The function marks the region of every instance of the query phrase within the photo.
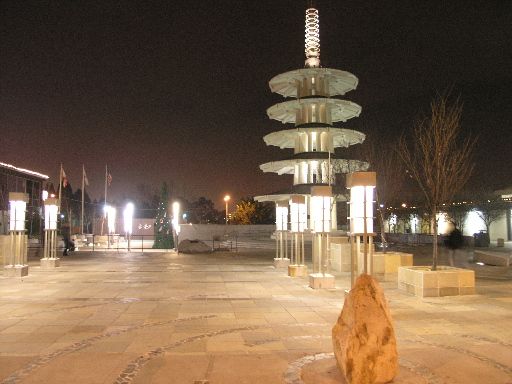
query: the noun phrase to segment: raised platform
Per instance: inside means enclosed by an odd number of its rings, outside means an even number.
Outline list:
[[[47,270],[54,269],[58,267],[60,267],[60,258],[42,258],[41,260],[40,258],[40,263],[41,269]]]
[[[335,278],[333,275],[327,274],[317,273],[313,273],[309,275],[309,287],[313,288],[314,289],[334,289],[335,287]]]
[[[9,265],[4,267],[4,276],[9,277],[23,277],[28,275],[28,265]]]
[[[274,267],[277,268],[286,268],[288,267],[290,263],[290,259],[288,258],[274,258]]]
[[[397,273],[399,267],[404,266],[413,266],[413,253],[395,252],[373,252],[373,265],[374,269],[373,273],[377,274],[392,275]]]
[[[470,295],[475,293],[475,274],[473,270],[464,269],[446,266],[438,266],[436,271],[432,271],[430,266],[413,266],[411,267],[399,267],[398,274],[398,288],[419,297],[434,297],[447,296]]]

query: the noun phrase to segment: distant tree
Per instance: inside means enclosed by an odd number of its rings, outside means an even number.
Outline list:
[[[510,203],[491,193],[481,194],[476,202],[474,206],[476,213],[479,217],[484,223],[486,227],[487,233],[490,238],[490,227],[493,222],[497,221],[503,217],[506,213],[506,209],[510,207]]]
[[[268,203],[262,203],[255,201],[250,197],[243,199],[237,203],[235,212],[234,212],[232,217],[232,221],[237,224],[272,224],[275,220],[274,209],[272,205]]]
[[[210,200],[204,197],[200,197],[197,201],[192,201],[189,205],[188,211],[189,215],[188,219],[190,223],[199,224],[218,223],[222,220],[218,219],[222,216],[214,207],[214,203]]]
[[[463,188],[472,172],[474,167],[472,156],[476,140],[470,136],[462,138],[461,118],[462,110],[462,104],[458,98],[451,104],[446,95],[440,95],[431,104],[431,115],[416,122],[413,127],[413,132],[409,139],[404,133],[399,140],[398,153],[405,167],[416,182],[424,195],[426,207],[430,213],[434,228],[432,271],[437,269],[438,252],[436,215],[439,211],[442,203],[450,203],[454,195]]]
[[[167,185],[166,183],[163,183],[161,189],[160,200],[157,211],[154,228],[155,238],[153,248],[162,249],[169,249],[174,248],[174,243],[172,231],[171,222],[168,211],[168,205],[169,195]]]
[[[363,146],[363,152],[370,165],[369,170],[376,172],[377,182],[375,193],[377,215],[383,248],[385,253],[387,241],[385,234],[385,221],[388,220],[391,212],[388,208],[392,205],[400,206],[399,196],[404,197],[403,191],[404,181],[404,168],[400,158],[396,150],[396,143],[391,142],[386,134],[370,136],[365,142]],[[400,209],[400,213],[395,213],[398,217],[403,215]]]

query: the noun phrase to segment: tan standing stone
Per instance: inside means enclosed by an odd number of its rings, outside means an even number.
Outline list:
[[[333,347],[338,366],[349,383],[356,384],[377,384],[391,382],[398,372],[398,359],[395,335],[390,314],[383,291],[375,279],[368,275],[360,275],[346,299],[341,313],[332,330]]]

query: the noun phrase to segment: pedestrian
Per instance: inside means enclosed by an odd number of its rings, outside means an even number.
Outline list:
[[[463,237],[462,232],[458,229],[456,225],[455,224],[453,229],[450,233],[447,240],[446,244],[449,249],[449,253],[448,257],[449,265],[453,267],[454,265],[454,259],[456,250],[462,247],[463,243]]]

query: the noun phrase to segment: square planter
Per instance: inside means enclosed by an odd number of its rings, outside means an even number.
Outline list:
[[[373,257],[373,265],[374,269],[373,273],[377,274],[392,275],[397,274],[399,267],[404,266],[413,266],[413,254],[409,253],[399,252],[374,252]]]
[[[438,266],[437,271],[432,271],[430,266],[411,266],[409,267],[399,267],[398,272],[398,288],[419,297],[431,297],[450,296],[475,294],[475,278],[474,271],[470,270],[446,266]]]

